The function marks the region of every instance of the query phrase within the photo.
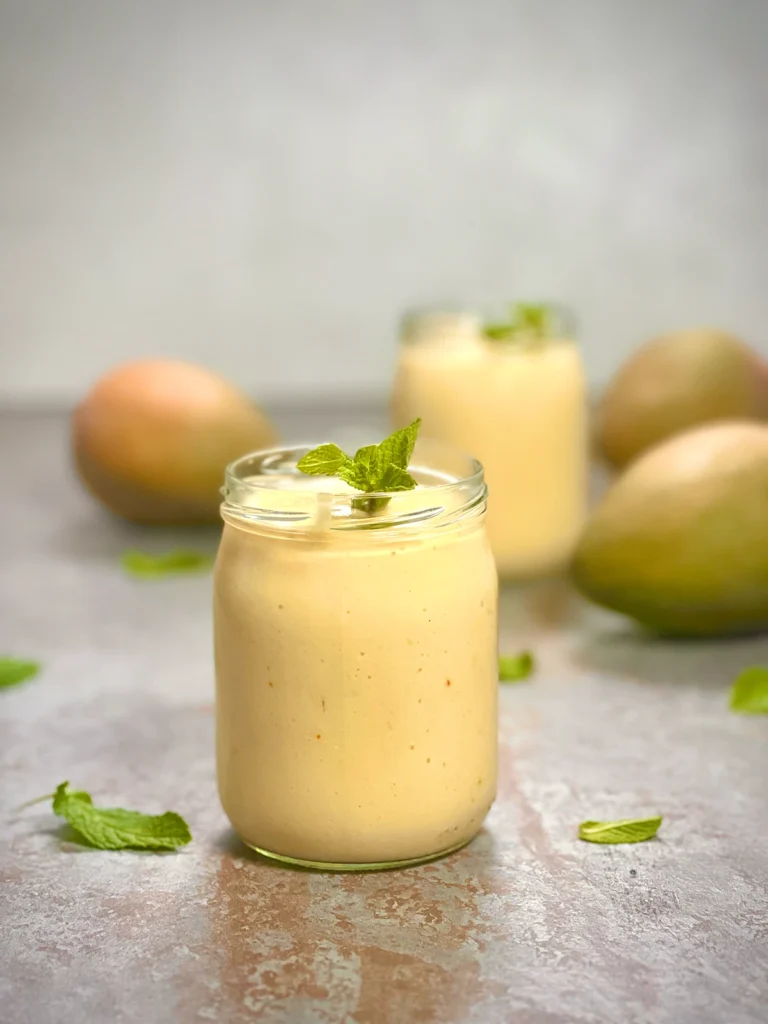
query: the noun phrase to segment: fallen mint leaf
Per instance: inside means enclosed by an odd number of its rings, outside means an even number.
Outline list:
[[[0,689],[10,688],[18,685],[36,676],[42,667],[40,663],[35,661],[14,658],[9,656],[2,656],[0,660]]]
[[[211,557],[203,553],[190,550],[178,549],[161,555],[155,555],[133,550],[124,552],[121,556],[121,563],[124,570],[134,576],[144,578],[159,577],[168,575],[199,572],[209,569],[214,561]]]
[[[645,819],[626,819],[606,822],[592,821],[582,822],[579,826],[578,835],[580,839],[588,842],[604,844],[625,844],[645,841],[655,837],[664,818],[659,816]]]
[[[132,849],[159,850],[174,850],[189,843],[192,837],[187,824],[177,813],[169,812],[158,815],[150,815],[118,808],[98,808],[94,806],[90,794],[82,791],[69,791],[68,783],[64,782],[58,786],[53,797],[53,812],[68,822],[86,844],[103,850]]]
[[[512,682],[521,681],[529,677],[534,668],[534,659],[532,653],[528,651],[524,651],[517,655],[511,656],[502,655],[499,659],[499,680],[502,682]]]
[[[755,666],[744,669],[734,681],[730,694],[729,703],[730,710],[747,714],[768,714],[768,667]]]

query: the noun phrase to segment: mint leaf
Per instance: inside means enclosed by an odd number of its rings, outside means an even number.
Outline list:
[[[41,664],[35,661],[19,659],[3,655],[0,659],[0,689],[10,688],[18,685],[32,678],[38,674],[41,668]]]
[[[752,714],[768,714],[768,667],[757,666],[747,668],[741,672],[734,682],[730,693],[729,704],[730,709],[739,713]]]
[[[512,331],[511,323],[488,323],[483,326],[483,334],[488,338],[492,340],[505,340],[511,337]]]
[[[515,311],[514,322],[519,330],[528,330],[540,337],[544,335],[548,327],[550,316],[550,309],[545,304],[533,304],[519,303]]]
[[[53,812],[68,822],[86,844],[101,849],[122,849],[173,850],[190,842],[192,837],[186,822],[177,813],[169,812],[159,815],[150,815],[118,808],[98,808],[94,806],[90,795],[86,791],[68,791],[68,783],[64,782],[58,786],[53,797]]]
[[[404,470],[408,468],[414,449],[422,419],[418,418],[408,426],[396,431],[382,442],[378,447],[380,462],[384,465],[390,465]]]
[[[532,672],[534,668],[534,658],[530,651],[524,651],[517,655],[513,656],[500,656],[499,661],[499,680],[502,682],[514,682],[526,679]]]
[[[340,467],[337,476],[342,480],[355,489],[364,491],[368,490],[369,476],[369,471],[364,465],[352,461]]]
[[[412,489],[416,486],[416,482],[412,476],[405,470],[395,465],[388,465],[377,480],[376,490],[380,491],[391,492],[404,491]]]
[[[121,564],[125,571],[132,575],[143,578],[158,577],[175,574],[197,572],[209,569],[213,561],[211,557],[202,553],[190,550],[178,549],[161,555],[155,555],[133,550],[124,552],[121,556]]]
[[[623,844],[641,842],[655,837],[664,818],[659,816],[645,819],[626,819],[606,822],[592,821],[586,821],[579,824],[578,834],[579,838],[588,842],[606,844]]]
[[[308,475],[315,475],[330,476],[339,475],[339,470],[353,461],[337,446],[329,443],[312,450],[305,454],[297,464],[297,468],[302,472]]]
[[[352,459],[334,444],[325,444],[309,452],[298,462],[297,467],[300,471],[312,475],[335,475],[352,487],[365,493],[394,492],[414,489],[418,482],[406,471],[414,449],[421,421],[417,419],[407,427],[395,432],[378,445],[368,445],[359,449]],[[387,504],[387,499],[371,500],[364,504],[362,499],[353,499],[352,506],[369,512],[375,511]]]
[[[385,464],[380,457],[380,453],[381,449],[379,445],[369,445],[359,449],[355,454],[353,464],[356,470],[363,475],[366,480],[372,480],[377,478],[380,474],[382,466]]]
[[[550,329],[552,310],[545,304],[517,303],[510,308],[510,320],[506,323],[488,323],[484,325],[483,332],[486,337],[492,340],[535,340],[540,341],[544,339]]]

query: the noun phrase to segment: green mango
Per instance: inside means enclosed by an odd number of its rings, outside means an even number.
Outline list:
[[[768,365],[756,352],[734,336],[722,331],[702,328],[676,331],[652,340],[641,346],[622,367],[611,382],[597,408],[594,428],[596,448],[610,464],[620,469],[649,448],[683,431],[711,422],[740,419],[768,422]]]
[[[712,636],[749,632],[768,628],[768,427],[751,421],[710,424],[678,435],[641,455],[609,489],[590,518],[579,541],[570,570],[577,589],[595,603],[631,617],[646,626],[665,634]]]

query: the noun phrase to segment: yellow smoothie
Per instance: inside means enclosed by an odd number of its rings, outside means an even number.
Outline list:
[[[497,747],[497,578],[484,526],[484,484],[455,454],[450,458],[460,472],[436,471],[415,461],[410,471],[420,483],[416,490],[393,495],[382,513],[368,516],[350,506],[355,493],[338,479],[298,476],[292,467],[301,452],[285,452],[230,467],[223,513],[225,525],[215,572],[214,622],[217,689],[217,754],[219,790],[224,809],[242,840],[266,854],[319,866],[355,868],[424,860],[461,846],[478,832],[495,796]]]
[[[560,569],[569,559],[587,513],[587,408],[586,387],[578,347],[566,337],[550,337],[531,344],[485,339],[479,318],[470,314],[429,314],[412,321],[401,346],[392,400],[393,421],[399,427],[418,414],[423,418],[423,436],[436,438],[469,452],[482,462],[489,490],[488,533],[501,578],[536,576]]]

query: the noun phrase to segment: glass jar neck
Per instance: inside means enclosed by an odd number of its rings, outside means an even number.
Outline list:
[[[456,303],[444,303],[413,308],[405,312],[400,321],[400,341],[407,345],[453,344],[487,342],[502,345],[527,344],[536,340],[544,344],[550,341],[575,341],[577,333],[576,317],[571,310],[557,303],[543,302],[528,304],[513,302],[486,306]],[[533,319],[526,328],[526,316]],[[505,326],[511,329],[505,334]]]
[[[487,491],[481,466],[476,460],[438,442],[421,439],[416,446],[409,470],[419,485],[414,490],[391,493],[362,493],[333,478],[307,476],[296,469],[298,461],[312,446],[289,447],[257,452],[243,457],[227,467],[221,512],[226,523],[288,533],[363,530],[387,532],[384,527],[400,532],[438,528],[484,514],[486,506]]]

